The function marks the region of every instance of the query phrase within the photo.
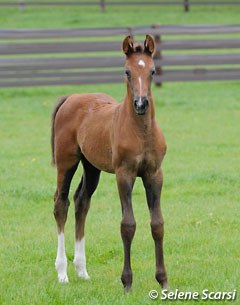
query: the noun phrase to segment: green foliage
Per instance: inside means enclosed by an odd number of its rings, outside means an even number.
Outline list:
[[[56,172],[50,165],[50,116],[54,102],[59,96],[75,92],[106,92],[121,101],[125,93],[125,84],[115,85],[45,87],[39,88],[0,89],[0,137],[1,141],[0,160],[0,304],[9,305],[80,304],[159,304],[161,300],[151,301],[147,293],[152,289],[161,290],[154,278],[154,247],[150,232],[148,212],[141,180],[137,181],[134,189],[133,200],[137,229],[132,248],[132,261],[134,276],[133,292],[127,295],[123,294],[120,278],[123,260],[122,242],[119,232],[121,213],[114,175],[102,174],[100,184],[93,198],[86,226],[86,250],[88,269],[91,278],[88,282],[78,279],[72,264],[74,244],[74,210],[71,204],[66,229],[66,247],[69,264],[68,273],[70,282],[67,286],[58,284],[54,263],[57,245],[55,222],[52,214]],[[164,185],[162,197],[162,207],[165,220],[165,257],[171,290],[178,288],[182,291],[201,291],[205,289],[217,291],[230,291],[239,288],[240,274],[239,240],[240,212],[239,180],[240,164],[239,146],[240,114],[240,88],[238,82],[197,82],[164,84],[162,88],[153,87],[153,94],[155,98],[157,119],[165,135],[168,146],[168,151],[163,165],[164,173]],[[142,8],[137,15],[134,9],[110,8],[103,15],[96,9],[71,8],[39,9],[29,8],[21,14],[16,8],[0,10],[0,27],[65,27],[149,24],[159,21],[163,23],[221,23],[237,23],[236,16],[240,9],[210,8],[193,8],[189,14],[185,14],[178,8]],[[81,167],[74,177],[70,195],[71,199],[81,175]],[[180,300],[165,303],[183,304]],[[228,304],[220,300],[217,304]],[[184,304],[194,304],[193,300]],[[207,300],[204,304],[213,304]]]

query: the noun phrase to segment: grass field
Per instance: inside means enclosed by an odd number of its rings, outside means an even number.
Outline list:
[[[119,233],[121,213],[114,175],[102,174],[100,184],[93,198],[86,226],[86,250],[88,269],[91,281],[78,280],[72,263],[74,244],[74,209],[71,203],[66,230],[66,247],[69,264],[68,273],[70,282],[68,286],[58,284],[54,266],[57,244],[55,221],[52,214],[55,185],[55,170],[50,165],[50,117],[53,105],[58,96],[74,92],[106,92],[121,101],[125,93],[125,84],[114,85],[45,87],[37,88],[1,89],[0,94],[0,269],[0,305],[85,304],[161,304],[161,300],[152,301],[147,294],[152,288],[161,291],[154,277],[154,247],[150,232],[149,219],[143,188],[139,180],[135,185],[133,199],[137,228],[132,249],[132,262],[134,275],[133,292],[127,295],[123,294],[120,278],[123,260],[122,240]],[[240,166],[240,82],[185,83],[165,84],[161,89],[153,87],[156,106],[157,119],[164,132],[168,146],[168,152],[163,165],[164,175],[164,185],[162,197],[162,207],[165,220],[165,257],[171,290],[202,292],[205,288],[211,291],[228,291],[239,290],[240,276],[239,232],[240,224],[240,182],[239,178]],[[119,26],[149,24],[156,22],[171,24],[204,23],[238,23],[240,8],[222,7],[195,8],[187,15],[178,8],[162,8],[157,11],[154,7],[140,9],[139,14],[132,8],[127,12],[122,8],[111,8],[104,15],[94,8],[83,10],[66,8],[42,9],[38,11],[32,7],[21,14],[17,9],[2,8],[0,12],[0,28],[104,26]],[[81,176],[81,167],[73,180],[70,199]],[[167,301],[162,304],[195,304],[195,301]],[[215,301],[201,301],[197,304],[214,304]],[[230,302],[218,301],[217,304],[229,304]],[[239,304],[239,295],[237,299],[233,304]]]

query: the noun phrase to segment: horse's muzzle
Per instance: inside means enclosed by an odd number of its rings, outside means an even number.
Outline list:
[[[147,96],[144,96],[140,97],[135,97],[134,100],[134,109],[136,113],[136,114],[140,115],[144,115],[148,109],[149,107],[149,102]]]

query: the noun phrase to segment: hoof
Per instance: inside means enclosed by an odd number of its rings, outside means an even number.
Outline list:
[[[68,277],[66,273],[65,275],[58,275],[58,282],[60,283],[64,283],[65,284],[69,283]]]
[[[78,271],[76,269],[79,278],[81,278],[85,280],[89,280],[90,278],[90,276],[88,274],[86,270]]]
[[[61,259],[57,258],[55,262],[55,267],[57,271],[58,275],[58,282],[61,283],[67,283],[69,282],[67,274],[67,258],[65,257]]]
[[[132,286],[125,286],[124,289],[124,293],[131,293],[132,291]]]
[[[170,288],[167,281],[163,282],[162,284],[160,284],[163,290],[164,289],[170,291]]]
[[[132,287],[132,272],[127,272],[129,273],[123,273],[121,277],[121,280],[124,288],[124,292],[127,293],[131,291]]]
[[[169,288],[167,278],[167,276],[165,272],[158,272],[155,277],[156,279],[163,289],[167,289],[168,290]]]
[[[86,280],[90,279],[89,275],[88,274],[86,269],[86,265],[85,261],[83,261],[79,259],[74,259],[74,261],[75,269],[78,275],[78,277],[82,278]]]

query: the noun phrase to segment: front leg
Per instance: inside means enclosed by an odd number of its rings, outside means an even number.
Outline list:
[[[156,278],[157,280],[163,288],[167,289],[168,287],[167,275],[164,264],[163,246],[164,228],[164,224],[163,217],[161,211],[160,204],[160,200],[162,185],[163,178],[161,168],[157,173],[151,174],[145,174],[143,178],[142,177],[143,181],[146,192],[147,201],[150,213],[151,221],[151,228],[152,236],[154,240],[155,244],[156,268]]]
[[[131,290],[132,284],[132,273],[130,257],[131,248],[131,244],[135,233],[136,225],[133,213],[132,206],[132,191],[135,180],[135,176],[130,173],[124,168],[120,168],[116,171],[116,175],[119,193],[122,209],[121,233],[124,247],[124,265],[122,274],[121,278],[124,288],[126,292]]]

